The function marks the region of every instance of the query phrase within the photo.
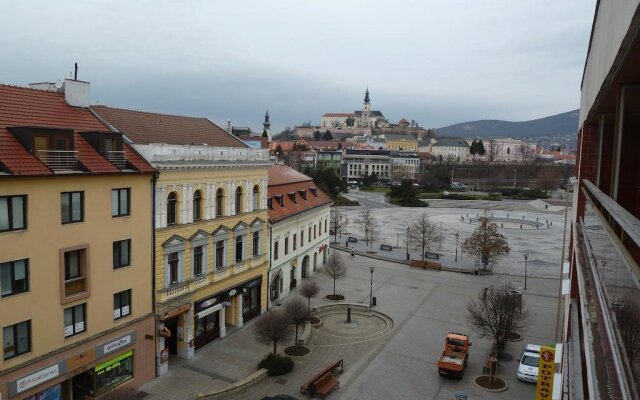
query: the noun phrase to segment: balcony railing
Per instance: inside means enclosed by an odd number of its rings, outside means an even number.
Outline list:
[[[172,285],[167,288],[167,296],[169,297],[180,294],[189,290],[189,283],[185,282],[181,283],[177,283]]]
[[[65,150],[38,150],[37,155],[40,160],[52,170],[57,171],[72,170],[76,170],[78,166],[77,151]]]
[[[220,268],[216,268],[215,273],[216,277],[223,277],[227,275],[228,271],[229,270],[225,267],[218,267]]]
[[[246,265],[245,260],[240,260],[242,261],[237,261],[235,265],[234,266],[234,273],[243,272],[241,271],[245,270]]]
[[[65,296],[70,296],[79,293],[86,292],[86,277],[78,277],[71,279],[65,281]]]
[[[124,151],[107,151],[107,158],[110,162],[116,166],[121,169],[125,168],[126,164],[127,161],[126,156]]]

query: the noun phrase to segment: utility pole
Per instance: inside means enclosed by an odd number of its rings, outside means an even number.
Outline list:
[[[516,181],[517,173],[516,169],[513,169],[514,175],[513,189],[514,188],[516,188]]]

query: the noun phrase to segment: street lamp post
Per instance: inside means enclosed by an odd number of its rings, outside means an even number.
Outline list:
[[[527,290],[527,267],[528,253],[524,253],[525,267],[524,284],[524,290]]]
[[[457,262],[458,258],[458,249],[457,251],[459,237],[459,233],[456,233],[455,236],[456,240],[455,247],[455,260],[453,261]]]
[[[408,262],[410,260],[409,249],[409,232],[410,228],[408,226],[407,228],[407,232],[406,249],[406,256]]]
[[[372,290],[373,274],[375,270],[375,268],[374,266],[370,266],[369,268],[371,277],[370,290],[370,309],[373,305],[372,296]]]

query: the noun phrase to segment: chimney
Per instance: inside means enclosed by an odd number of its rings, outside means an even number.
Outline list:
[[[90,83],[73,79],[65,79],[64,83],[63,90],[65,94],[65,99],[68,104],[75,107],[89,107],[90,103]]]
[[[227,131],[229,134],[233,134],[232,130],[231,121],[232,120],[228,119],[227,126]]]

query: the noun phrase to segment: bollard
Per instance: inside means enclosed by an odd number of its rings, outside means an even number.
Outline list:
[[[503,223],[501,223],[501,229],[503,227]]]
[[[520,229],[522,229],[522,223],[520,226]]]
[[[351,317],[351,307],[348,307],[347,310],[348,313],[347,318],[346,323],[350,323],[352,322]]]
[[[377,303],[377,297],[375,296],[373,296],[372,301],[372,306],[374,306],[375,307]]]

